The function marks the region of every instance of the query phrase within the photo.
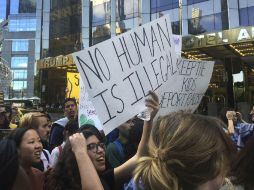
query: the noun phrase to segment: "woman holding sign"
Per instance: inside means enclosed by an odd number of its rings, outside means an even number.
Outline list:
[[[146,100],[146,106],[151,109],[151,117],[150,121],[144,121],[143,133],[137,152],[134,156],[123,164],[116,168],[112,169],[107,169],[106,165],[105,152],[105,146],[103,142],[103,138],[99,131],[94,127],[90,125],[84,126],[81,128],[82,132],[86,139],[87,153],[95,168],[99,176],[104,189],[106,190],[109,189],[111,190],[116,189],[126,182],[131,178],[133,170],[135,169],[138,159],[146,154],[146,144],[148,141],[152,127],[153,118],[154,118],[159,109],[159,98],[154,92],[150,91],[149,94],[151,95]],[[65,184],[73,183],[77,187],[81,187],[80,181],[80,177],[75,156],[73,155],[70,143],[66,143],[64,148],[63,153],[61,158],[57,164],[54,170],[54,174],[47,177],[50,181],[55,181],[55,184],[49,182],[46,189],[56,189],[54,185],[58,186],[58,189],[66,189]],[[58,185],[63,184],[61,187]]]

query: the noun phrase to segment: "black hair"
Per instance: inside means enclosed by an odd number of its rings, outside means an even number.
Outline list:
[[[106,138],[105,140],[105,135],[100,132],[96,127],[90,124],[85,124],[83,125],[79,128],[78,132],[82,132],[85,137],[86,138],[87,138],[94,135],[97,137],[100,142],[105,142]]]
[[[63,108],[67,102],[72,101],[76,106],[77,104],[77,102],[75,98],[66,98],[63,103]]]
[[[16,144],[13,140],[9,139],[4,139],[0,141],[0,179],[1,177],[0,183],[0,187],[6,190],[11,190],[15,181],[18,171],[19,165],[17,147],[16,149]]]
[[[69,120],[71,121],[68,121],[64,129],[64,131],[68,131],[68,134],[71,135],[77,132],[79,128],[78,125],[78,121],[74,120]]]
[[[10,133],[7,137],[8,139],[12,139],[16,144],[16,147],[19,148],[23,137],[26,132],[31,129],[32,129],[36,131],[34,128],[28,127],[19,127],[21,128],[17,128]]]

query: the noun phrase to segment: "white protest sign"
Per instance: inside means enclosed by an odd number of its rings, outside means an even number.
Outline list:
[[[182,109],[193,109],[197,107],[202,97],[201,96],[205,91],[211,76],[213,63],[202,61],[190,61],[179,58],[177,62],[169,17],[165,16],[118,36],[86,49],[72,54],[90,98],[102,123],[105,134],[108,134],[113,129],[145,109],[144,102],[149,90],[153,90],[160,96],[162,100],[160,113],[163,114],[167,112]],[[171,93],[169,92],[185,93],[183,103],[174,105],[174,97],[170,103]],[[194,99],[194,95],[199,99]],[[192,97],[190,93],[194,94]],[[199,84],[200,82],[205,84]]]
[[[182,36],[180,35],[173,35],[174,44],[175,48],[175,52],[179,58],[180,56],[181,58],[182,44]]]
[[[177,73],[175,74],[176,78],[168,84],[163,86],[163,90],[160,97],[160,105],[161,103],[160,109],[158,115],[164,115],[174,111],[183,110],[188,110],[194,112],[197,108],[200,102],[208,87],[212,74],[214,63],[213,61],[206,61],[190,60],[179,58],[177,61]]]
[[[80,90],[79,107],[79,125],[80,127],[85,124],[91,124],[95,126],[98,130],[102,130],[102,125],[96,113],[96,111],[94,107],[92,102],[89,100],[88,93],[87,93],[84,85],[81,79],[80,82]]]
[[[92,102],[93,102],[100,120],[103,124],[103,129],[106,134],[119,125],[145,109],[144,104],[144,100],[147,95],[149,90],[159,91],[163,84],[167,82],[176,71],[176,61],[170,21],[168,15],[123,34],[81,51],[72,54]]]

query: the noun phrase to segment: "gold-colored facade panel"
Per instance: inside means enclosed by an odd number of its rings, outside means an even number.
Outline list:
[[[51,57],[39,60],[36,62],[37,66],[37,69],[41,69],[57,67],[67,66],[72,65],[74,64],[73,59],[71,55],[67,55],[65,56],[61,55],[56,57]]]

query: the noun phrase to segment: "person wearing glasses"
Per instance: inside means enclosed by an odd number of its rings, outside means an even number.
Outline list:
[[[150,91],[150,95],[148,99],[146,99],[146,106],[152,110],[151,115],[150,121],[145,121],[144,123],[143,132],[139,146],[136,154],[131,158],[121,165],[115,168],[109,168],[106,159],[105,154],[105,150],[104,137],[96,127],[87,124],[82,126],[79,130],[85,137],[87,146],[86,147],[87,153],[93,165],[99,176],[104,189],[107,190],[112,190],[117,189],[120,187],[130,179],[137,163],[138,158],[146,154],[146,144],[148,141],[152,127],[153,118],[154,118],[159,109],[159,98],[154,92]],[[80,178],[79,165],[78,167],[77,159],[73,153],[70,145],[67,141],[62,153],[61,157],[55,167],[51,172],[46,172],[46,179],[45,184],[47,184],[47,190],[60,189],[80,189],[81,185]],[[85,158],[79,157],[84,162],[85,162]]]

